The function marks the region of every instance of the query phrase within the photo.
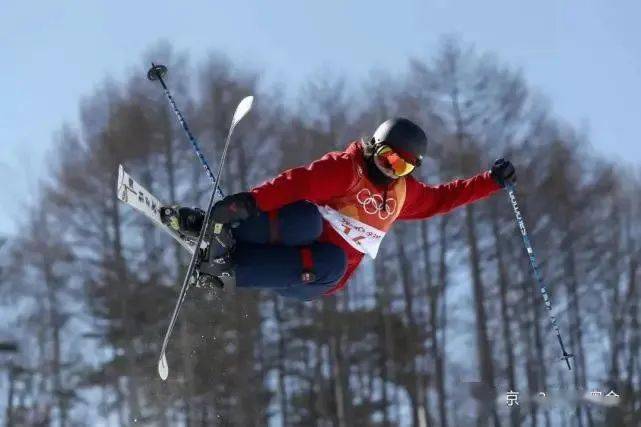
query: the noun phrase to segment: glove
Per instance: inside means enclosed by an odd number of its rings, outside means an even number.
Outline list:
[[[190,233],[197,236],[200,232],[205,215],[204,211],[198,208],[179,207],[177,213],[180,230]]]
[[[191,237],[198,237],[201,229],[204,217],[204,211],[198,208],[182,207],[178,205],[171,206],[162,206],[159,211],[161,222],[176,232],[185,234]]]
[[[251,193],[246,192],[244,193],[239,193],[225,197],[224,199],[216,203],[212,211],[212,219],[214,223],[218,223],[227,224],[245,220],[253,216],[257,216],[260,212],[257,206],[255,199]]]
[[[492,177],[502,188],[506,186],[506,184],[514,185],[516,182],[516,174],[515,169],[512,163],[508,160],[501,158],[495,161],[491,168],[490,173]]]

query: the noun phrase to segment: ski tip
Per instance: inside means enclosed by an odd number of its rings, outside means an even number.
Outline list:
[[[125,172],[123,166],[120,164],[118,168],[117,188],[117,193],[119,200],[126,202],[126,189],[123,190],[125,191],[120,191],[124,183],[125,177]]]
[[[168,366],[165,354],[163,353],[160,358],[158,362],[158,372],[160,377],[164,382],[168,377]]]
[[[253,102],[254,98],[253,96],[247,96],[239,103],[232,119],[232,127],[234,127],[249,111],[252,107]]]

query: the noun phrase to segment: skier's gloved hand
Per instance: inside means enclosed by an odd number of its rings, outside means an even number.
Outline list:
[[[204,211],[198,208],[180,207],[177,210],[178,221],[180,229],[185,232],[190,233],[197,236],[200,232],[205,214]]]
[[[221,223],[226,224],[241,221],[257,215],[260,213],[255,200],[252,194],[247,192],[230,195],[215,204],[212,211],[212,219],[214,223]]]
[[[505,187],[507,183],[513,185],[516,183],[516,174],[515,169],[512,163],[508,160],[501,158],[495,161],[491,168],[490,173],[492,177],[501,187]]]

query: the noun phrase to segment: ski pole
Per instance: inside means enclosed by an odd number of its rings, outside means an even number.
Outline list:
[[[150,81],[159,81],[170,104],[181,125],[194,149],[196,154],[215,187],[216,186],[220,196],[225,197],[219,185],[216,185],[216,179],[206,159],[202,153],[196,139],[193,135],[185,119],[174,100],[163,78],[163,77],[167,72],[167,67],[160,64],[154,64],[152,61],[152,66],[149,70],[147,76]]]
[[[552,313],[552,308],[548,292],[539,269],[535,254],[527,232],[526,227],[517,202],[515,192],[514,185],[510,183],[506,183],[506,188],[516,219],[529,259],[535,278],[537,282],[554,331],[559,343],[563,354],[560,360],[565,360],[569,370],[571,370],[569,359],[575,356],[567,352],[565,348],[555,316]]]

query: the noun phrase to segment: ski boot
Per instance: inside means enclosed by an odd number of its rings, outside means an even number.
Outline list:
[[[212,225],[212,229],[207,231],[206,237],[208,241],[208,246],[203,252],[199,261],[199,278],[203,276],[203,282],[208,286],[213,286],[221,288],[227,283],[233,283],[234,279],[234,265],[232,255],[236,243],[229,224],[216,223]]]
[[[196,288],[211,290],[224,288],[224,282],[219,278],[215,276],[198,271],[196,275],[192,280],[191,285]]]
[[[196,208],[181,207],[177,205],[171,206],[164,206],[160,208],[160,216],[161,222],[179,234],[193,239],[197,239],[200,233],[205,214],[203,210]]]
[[[236,244],[229,224],[216,223],[205,233],[204,240],[207,244],[205,248],[201,249],[195,275],[191,283],[193,287],[209,289],[219,289],[224,287],[225,283],[234,284],[233,264],[231,255]],[[161,221],[170,228],[180,234],[195,240],[199,235],[204,219],[205,213],[202,209],[174,206],[161,206],[160,211]]]

